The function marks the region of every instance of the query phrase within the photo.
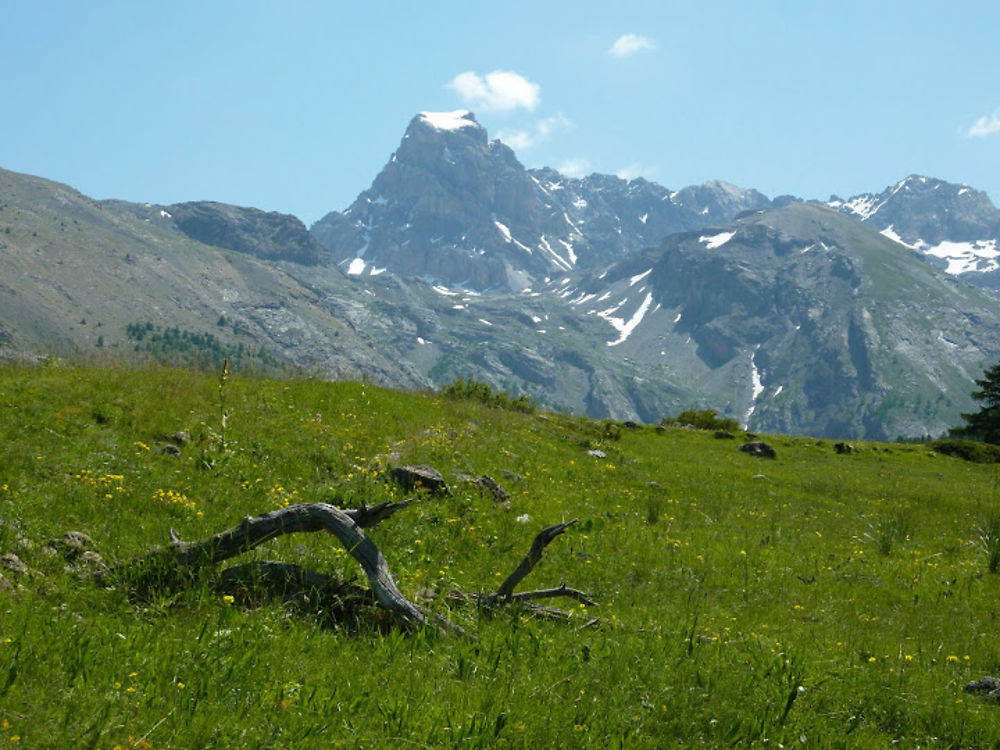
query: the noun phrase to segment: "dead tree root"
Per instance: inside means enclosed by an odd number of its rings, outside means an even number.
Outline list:
[[[408,629],[429,627],[444,633],[463,636],[466,630],[402,595],[378,546],[361,530],[378,524],[408,505],[409,501],[343,510],[327,503],[297,504],[257,516],[246,516],[239,524],[200,541],[182,541],[171,529],[169,544],[96,573],[95,578],[104,585],[123,585],[131,590],[173,588],[208,572],[214,573],[216,564],[246,553],[268,541],[287,534],[325,531],[337,537],[341,545],[359,564],[367,577],[368,588],[289,563],[262,561],[234,565],[216,575],[215,585],[224,593],[245,598],[259,592],[291,602],[305,602],[335,619],[372,604],[386,611],[399,626]],[[587,594],[567,586],[515,593],[514,589],[541,560],[544,547],[575,523],[576,519],[542,529],[517,567],[492,594],[452,592],[446,597],[449,604],[473,603],[490,613],[515,604],[534,616],[569,620],[571,613],[534,603],[538,600],[566,597],[590,606],[595,604]]]

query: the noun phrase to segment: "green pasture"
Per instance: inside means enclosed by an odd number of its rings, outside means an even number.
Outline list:
[[[30,572],[1,569],[13,589],[0,592],[0,746],[123,748],[729,747],[995,747],[1000,741],[1000,706],[962,691],[968,681],[1000,672],[1000,577],[988,570],[1000,502],[998,470],[909,444],[856,444],[857,453],[837,454],[830,440],[760,435],[778,451],[774,461],[739,452],[742,441],[679,426],[626,428],[605,422],[484,403],[470,388],[445,394],[399,393],[368,384],[262,380],[157,369],[56,366],[0,368],[0,553],[15,553]],[[300,603],[223,597],[208,574],[185,585],[139,592],[95,584],[85,562],[70,562],[46,543],[71,530],[87,533],[106,562],[124,561],[169,541],[169,532],[191,541],[288,504],[322,501],[346,507],[404,498],[387,469],[402,464],[431,464],[452,484],[451,496],[416,495],[408,507],[367,532],[382,550],[401,589],[469,631],[465,639],[431,630],[403,631],[374,609],[344,623]],[[566,584],[591,594],[598,606],[552,601],[574,615],[567,621],[538,619],[513,607],[492,616],[448,598],[448,591],[489,592],[515,567],[542,526],[580,519],[552,543],[522,589]],[[290,562],[364,584],[364,575],[332,535],[312,534],[277,538],[246,557]],[[488,474],[512,495],[505,505],[461,478]],[[180,456],[162,452],[178,441]]]

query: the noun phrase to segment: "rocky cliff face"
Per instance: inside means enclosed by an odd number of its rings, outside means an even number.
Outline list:
[[[699,226],[709,226],[725,222],[746,211],[764,210],[772,206],[771,200],[758,191],[739,187],[723,181],[715,180],[704,184],[683,188],[672,196],[673,201],[683,208],[705,218]]]
[[[294,216],[212,202],[191,202],[172,205],[166,208],[178,230],[198,242],[244,253],[268,260],[281,260],[307,265],[315,265],[329,259],[328,253],[309,233],[304,224]]]
[[[744,210],[769,206],[766,196],[718,181],[675,193],[642,179],[629,181],[601,174],[574,180],[551,169],[525,170],[508,147],[490,139],[469,111],[447,113],[422,113],[412,120],[399,147],[372,184],[345,212],[331,212],[310,228],[315,237],[351,275],[391,272],[470,290],[504,292],[541,287],[551,279],[574,271],[613,263],[628,253],[659,242],[665,235],[730,219]]]
[[[291,215],[207,201],[191,202],[168,205],[137,204],[111,200],[102,203],[117,210],[130,213],[145,222],[176,231],[200,243],[242,253],[266,260],[288,261],[305,265],[314,265],[329,261],[331,257],[309,232],[299,219]]]
[[[534,185],[509,148],[497,141],[489,142],[485,131],[468,112],[423,113],[412,120],[397,151],[373,182],[345,212],[329,214],[312,227],[313,234],[353,276],[386,268],[398,275],[417,277],[478,290],[522,288],[548,269],[548,263],[518,238],[531,238],[528,229],[538,222],[532,197]]]

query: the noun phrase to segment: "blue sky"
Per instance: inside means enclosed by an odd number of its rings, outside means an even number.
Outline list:
[[[913,172],[969,184],[1000,200],[1000,2],[978,2],[626,2],[380,2],[87,2],[0,0],[4,31],[0,52],[0,167],[63,181],[93,197],[164,203],[206,199],[292,213],[310,224],[330,210],[342,210],[366,187],[389,158],[412,116],[422,110],[472,109],[491,135],[511,143],[524,165],[647,177],[673,189],[718,178],[775,195],[789,193],[812,199],[877,191]]]

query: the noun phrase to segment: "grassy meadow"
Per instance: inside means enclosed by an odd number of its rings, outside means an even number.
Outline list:
[[[859,445],[860,453],[838,456],[830,440],[762,435],[777,450],[777,460],[755,459],[712,432],[679,428],[614,429],[596,420],[491,407],[474,399],[388,391],[369,384],[261,380],[160,369],[12,366],[0,371],[0,553],[13,552],[30,568],[26,576],[0,569],[15,588],[0,592],[0,748],[443,747],[995,747],[1000,741],[1000,706],[962,692],[967,681],[1000,671],[1000,575],[990,573],[986,524],[1000,512],[1000,478],[995,467],[935,454],[925,445]],[[382,550],[404,595],[422,596],[472,637],[401,631],[376,614],[338,625],[321,613],[275,600],[243,601],[220,595],[210,576],[141,596],[94,584],[85,571],[44,546],[70,530],[85,532],[106,561],[122,561],[169,541],[168,531],[192,541],[287,504],[320,501],[350,507],[404,496],[385,476],[388,466],[416,463],[436,466],[453,487],[451,497],[419,495],[411,505],[367,532]],[[599,605],[561,604],[575,613],[569,622],[536,619],[514,609],[491,616],[445,598],[447,590],[490,591],[514,568],[541,527],[575,518],[580,521],[552,543],[521,589],[566,584],[590,593]],[[358,566],[329,534],[298,534],[269,542],[246,557],[279,560],[365,582]],[[458,476],[495,477],[513,497],[505,506]],[[191,433],[177,457],[160,450],[178,430]]]

